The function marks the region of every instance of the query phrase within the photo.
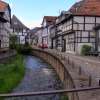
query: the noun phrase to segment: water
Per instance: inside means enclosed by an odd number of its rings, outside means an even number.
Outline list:
[[[58,79],[56,74],[53,68],[49,65],[40,59],[36,57],[32,56],[26,56],[24,61],[25,63],[25,75],[23,79],[19,85],[13,90],[13,93],[17,93],[30,92],[43,91],[54,90],[61,89],[62,85],[59,79]],[[34,96],[28,97],[30,96],[24,97],[18,97],[8,98],[5,100],[60,100],[60,95],[48,95],[44,96]]]

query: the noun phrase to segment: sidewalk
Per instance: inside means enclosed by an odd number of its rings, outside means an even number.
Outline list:
[[[62,53],[55,50],[53,50],[47,49],[49,50],[45,50],[57,56],[65,63],[66,67],[67,71],[68,70],[72,77],[75,83],[76,88],[80,88],[80,87],[82,88],[91,86],[93,87],[97,86],[95,87],[99,86],[100,76],[100,63],[99,58],[93,57],[79,56],[72,54],[66,53]],[[100,91],[96,91],[96,90],[94,91],[90,91],[82,93],[79,93],[79,98],[82,98],[79,100],[100,100]],[[69,60],[69,65],[68,63]]]

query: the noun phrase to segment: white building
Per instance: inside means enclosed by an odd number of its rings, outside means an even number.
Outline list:
[[[42,35],[42,46],[43,44],[45,48],[46,47],[51,48],[51,44],[50,33],[50,28],[54,23],[55,25],[55,22],[57,18],[58,17],[52,16],[44,16],[42,23],[43,30]]]
[[[42,27],[35,27],[34,29],[30,30],[31,43],[31,45],[39,47],[42,47]]]
[[[14,15],[13,15],[12,19],[11,23],[12,21],[12,28],[13,34],[17,35],[18,43],[21,44],[26,44],[24,43],[28,42],[28,41],[29,28],[28,28]]]
[[[71,7],[69,11],[63,11],[60,15],[56,21],[56,30],[55,34],[56,33],[54,37],[53,37],[55,42],[54,42],[56,46],[56,50],[57,49],[61,51],[69,52],[74,53],[78,53],[80,54],[82,46],[85,44],[87,45],[91,45],[95,50],[95,41],[96,43],[95,39],[96,34],[94,34],[93,29],[95,27],[100,24],[100,0],[85,0],[78,2]]]
[[[0,1],[0,50],[2,51],[3,50],[7,50],[9,47],[9,35],[11,31],[10,29],[11,23],[11,10],[9,4],[6,3],[2,1]]]

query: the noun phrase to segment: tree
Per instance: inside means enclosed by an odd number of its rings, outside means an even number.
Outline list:
[[[9,41],[10,47],[11,49],[15,49],[17,44],[17,36],[15,35],[10,35],[10,37]]]

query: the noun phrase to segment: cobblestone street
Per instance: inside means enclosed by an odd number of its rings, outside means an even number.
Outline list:
[[[21,83],[20,83],[18,87],[13,90],[13,93],[17,93],[30,92],[43,91],[50,90],[61,89],[61,87],[62,87],[60,82],[57,77],[54,70],[50,67],[52,66],[50,66],[41,60],[35,57],[33,57],[29,56],[25,58],[26,71],[25,76]],[[58,95],[51,95],[47,96],[43,96],[27,97],[22,97],[10,98],[5,99],[7,100],[60,100],[60,96]]]

